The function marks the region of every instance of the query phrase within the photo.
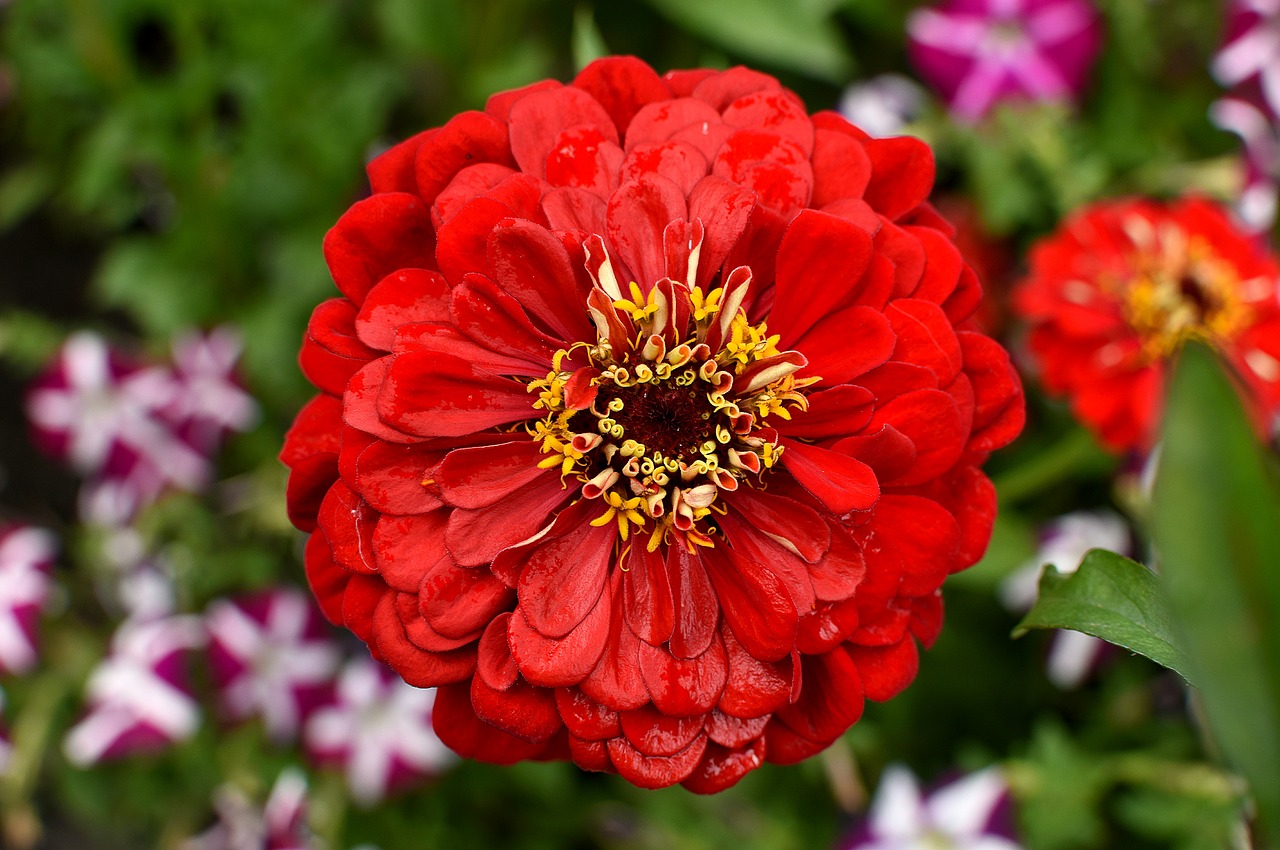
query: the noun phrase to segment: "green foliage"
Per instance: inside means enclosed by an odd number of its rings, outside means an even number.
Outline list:
[[[1093,550],[1087,554],[1076,572],[1066,575],[1052,568],[1046,569],[1040,580],[1039,595],[1035,605],[1013,632],[1016,638],[1031,629],[1072,629],[1097,637],[1142,655],[1188,678],[1187,661],[1175,638],[1174,627],[1158,579],[1144,566],[1114,553],[1103,550]]]
[[[1153,534],[1191,675],[1200,685],[1205,714],[1226,759],[1248,779],[1273,846],[1280,832],[1280,570],[1280,499],[1274,459],[1258,446],[1236,390],[1206,349],[1187,346],[1170,387],[1159,469],[1153,499]]]

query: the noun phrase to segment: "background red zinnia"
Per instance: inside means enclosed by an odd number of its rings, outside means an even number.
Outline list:
[[[440,687],[433,718],[439,736],[461,754],[491,762],[565,758],[651,788],[679,782],[700,793],[724,789],[764,761],[791,763],[823,749],[860,717],[864,699],[889,699],[915,676],[918,642],[930,644],[942,624],[941,581],[981,556],[995,512],[994,490],[977,466],[1022,427],[1022,393],[1004,351],[986,336],[958,328],[979,305],[980,284],[951,242],[952,230],[926,201],[934,177],[931,152],[914,138],[871,139],[833,112],[811,115],[773,78],[747,70],[656,72],[635,58],[594,62],[569,85],[548,81],[492,97],[483,112],[466,112],[393,148],[368,167],[374,194],[350,208],[326,238],[325,255],[342,296],[319,305],[308,328],[300,363],[321,392],[298,416],[281,456],[290,467],[289,514],[308,533],[307,574],[327,617],[350,628],[411,684]]]
[[[1156,440],[1167,375],[1174,354],[1190,339],[1210,344],[1228,361],[1246,386],[1257,420],[1268,422],[1280,403],[1280,312],[1276,288],[1280,265],[1254,238],[1235,227],[1221,208],[1205,200],[1189,199],[1166,205],[1144,200],[1122,200],[1089,206],[1068,219],[1058,232],[1034,245],[1029,256],[1030,271],[1014,298],[1017,311],[1032,323],[1028,344],[1042,371],[1041,379],[1048,392],[1069,397],[1073,413],[1112,450],[1148,450]]]

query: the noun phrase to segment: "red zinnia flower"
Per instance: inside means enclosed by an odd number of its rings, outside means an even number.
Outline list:
[[[1194,198],[1167,206],[1144,200],[1113,201],[1089,207],[1072,216],[1059,232],[1041,241],[1030,251],[1030,273],[1016,294],[1016,309],[1033,323],[1028,345],[1042,368],[1042,380],[1048,392],[1069,396],[1074,414],[1113,450],[1149,449],[1156,438],[1168,364],[1186,340],[1206,341],[1223,355],[1248,387],[1257,414],[1265,416],[1280,404],[1280,307],[1277,303],[1278,263],[1248,235],[1237,230],[1218,206]]]
[[[433,722],[443,741],[463,755],[496,762],[562,758],[654,788],[680,782],[699,792],[724,789],[763,761],[794,762],[823,749],[859,718],[864,698],[887,699],[915,676],[918,640],[929,644],[941,626],[940,582],[981,555],[994,513],[994,491],[976,465],[1020,430],[1022,393],[1004,352],[986,336],[955,329],[979,303],[980,285],[951,243],[949,227],[925,201],[934,173],[929,148],[912,138],[872,140],[833,112],[812,116],[774,79],[748,70],[672,72],[663,77],[635,58],[595,62],[567,86],[549,81],[507,94],[399,145],[369,165],[374,194],[348,211],[326,238],[326,258],[343,297],[316,308],[300,360],[321,393],[299,415],[281,456],[292,469],[288,501],[294,523],[311,534],[306,570],[327,616],[350,627],[411,684],[440,687]]]

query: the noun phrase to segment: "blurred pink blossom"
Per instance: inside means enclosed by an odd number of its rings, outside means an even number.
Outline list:
[[[307,850],[318,846],[312,840],[306,827],[306,803],[307,779],[298,768],[288,768],[280,773],[265,803],[259,808],[238,788],[228,785],[218,789],[213,800],[219,821],[208,830],[182,843],[179,850]]]
[[[1211,105],[1209,116],[1217,126],[1239,136],[1242,142],[1245,169],[1244,184],[1236,205],[1236,213],[1245,227],[1260,233],[1269,231],[1276,221],[1278,196],[1280,192],[1280,122],[1258,106],[1242,98],[1224,97]]]
[[[909,53],[920,74],[939,92],[957,118],[966,122],[981,119],[997,102],[1017,98],[1037,101],[1074,99],[1079,95],[1101,45],[1102,33],[1097,12],[1089,0],[944,0],[936,6],[913,12],[907,23]]]
[[[338,678],[334,704],[318,709],[308,720],[303,737],[308,751],[318,763],[342,767],[353,798],[367,806],[420,779],[434,775],[455,758],[432,729],[432,709],[436,690],[414,688],[383,665],[365,657],[347,662]]]
[[[17,674],[29,672],[38,663],[37,632],[39,614],[46,601],[50,585],[50,573],[56,548],[55,538],[45,530],[20,525],[0,530],[0,673]]]
[[[1247,93],[1254,93],[1260,98],[1273,118],[1280,115],[1280,0],[1234,0],[1230,7],[1226,29],[1227,35],[1225,44],[1213,59],[1211,70],[1219,82],[1226,87],[1240,87]]]
[[[174,616],[148,621],[127,620],[115,631],[107,655],[91,673],[86,686],[88,708],[84,717],[67,733],[63,748],[69,760],[84,767],[105,760],[161,749],[192,736],[200,724],[200,711],[189,686],[185,655],[204,644],[205,634],[201,619],[194,616]]]
[[[177,389],[176,397],[165,412],[174,424],[175,429],[199,449],[212,454],[222,439],[230,432],[243,432],[252,427],[258,419],[258,406],[236,379],[236,367],[243,348],[239,335],[231,327],[218,327],[206,334],[187,332],[176,337],[173,343],[173,360]]]
[[[238,600],[218,600],[211,605],[206,616],[212,672],[225,711],[232,720],[259,715],[269,736],[278,742],[293,740],[307,714],[325,699],[339,661],[338,649],[329,638],[325,624],[310,596],[294,589],[273,589]]]

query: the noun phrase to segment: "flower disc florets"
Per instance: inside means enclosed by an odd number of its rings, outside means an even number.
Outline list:
[[[322,392],[301,412],[285,443],[291,518],[308,533],[306,572],[327,617],[348,627],[412,685],[439,687],[432,722],[443,741],[464,756],[497,762],[564,758],[650,788],[679,783],[697,792],[719,791],[767,760],[789,764],[822,750],[859,718],[865,699],[889,699],[915,676],[917,652],[942,626],[941,581],[981,556],[994,514],[994,492],[978,465],[1022,427],[1022,393],[1004,352],[990,339],[960,327],[980,302],[980,285],[951,242],[951,228],[925,201],[932,182],[932,154],[916,139],[872,139],[832,112],[812,116],[774,79],[743,69],[657,73],[634,58],[593,63],[569,86],[548,82],[493,97],[487,106],[401,144],[369,165],[374,194],[348,211],[326,238],[326,259],[343,295],[316,308],[301,353],[302,368]]]

